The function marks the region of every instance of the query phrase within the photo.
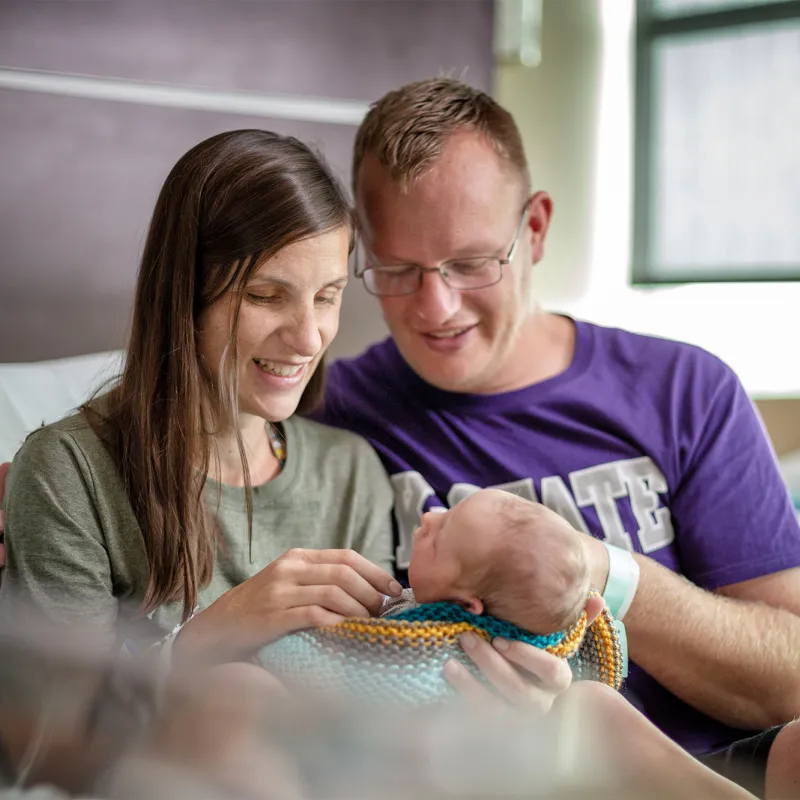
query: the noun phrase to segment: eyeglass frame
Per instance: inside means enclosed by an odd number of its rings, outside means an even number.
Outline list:
[[[381,264],[377,267],[365,267],[359,271],[359,264],[358,247],[355,248],[354,261],[355,259],[354,274],[356,278],[361,280],[367,292],[373,296],[380,297],[405,297],[415,294],[422,286],[422,278],[425,273],[438,273],[447,287],[457,291],[474,291],[488,288],[497,284],[503,279],[503,268],[511,263],[514,259],[530,208],[532,197],[527,199],[523,208],[520,221],[516,233],[505,258],[499,258],[495,256],[471,256],[470,259],[478,259],[497,260],[500,269],[499,276],[490,283],[479,286],[462,288],[451,286],[442,270],[446,270],[447,265],[464,259],[448,259],[436,267],[425,267],[415,264]],[[387,269],[395,269],[400,268],[414,268],[417,272],[417,287],[411,291],[400,294],[378,294],[370,290],[364,277],[368,271]]]

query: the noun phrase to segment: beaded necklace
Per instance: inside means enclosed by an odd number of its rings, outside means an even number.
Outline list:
[[[286,442],[285,437],[278,424],[269,422],[268,421],[267,426],[269,441],[272,451],[279,463],[279,471],[283,470],[286,460]]]

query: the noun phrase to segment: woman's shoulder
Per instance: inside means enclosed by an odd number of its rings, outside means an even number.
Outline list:
[[[108,454],[101,435],[102,429],[94,426],[83,411],[79,411],[52,423],[43,425],[28,434],[17,455],[19,457],[46,457],[54,455],[55,451],[72,450],[79,450],[93,460],[98,455]]]
[[[329,479],[348,480],[355,479],[373,484],[387,482],[388,478],[377,453],[366,439],[355,433],[301,417],[295,416],[284,422],[286,430],[290,454],[292,449],[292,438],[296,441],[296,446],[302,453],[303,473],[313,470],[326,475]]]
[[[344,454],[349,453],[358,457],[371,457],[375,456],[373,448],[363,437],[350,431],[335,427],[300,416],[294,416],[283,423],[291,432],[302,441],[302,445],[308,450],[316,448],[321,451],[329,452],[333,449]]]
[[[53,423],[44,425],[30,433],[13,459],[12,472],[18,476],[22,473],[50,474],[52,480],[68,481],[78,473],[91,477],[93,482],[106,483],[109,478],[116,483],[118,476],[116,464],[104,439],[102,422],[93,425],[82,410]]]

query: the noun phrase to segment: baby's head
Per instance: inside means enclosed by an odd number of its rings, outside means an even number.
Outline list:
[[[459,603],[477,615],[485,612],[537,634],[546,634],[566,629],[577,621],[589,595],[589,574],[583,544],[579,535],[563,518],[544,506],[500,490],[487,489],[476,492],[446,512],[426,512],[415,535],[408,580],[419,602],[450,601]]]

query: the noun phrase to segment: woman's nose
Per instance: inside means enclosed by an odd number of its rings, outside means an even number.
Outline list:
[[[314,310],[304,307],[297,312],[285,325],[283,333],[283,340],[299,355],[311,359],[318,355],[322,347],[322,338]]]

